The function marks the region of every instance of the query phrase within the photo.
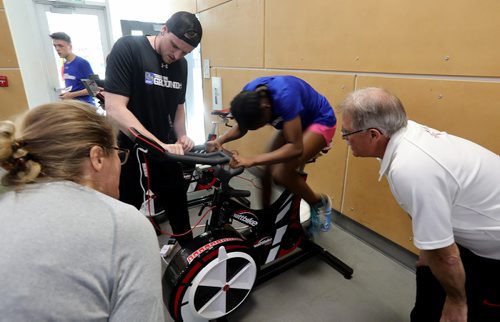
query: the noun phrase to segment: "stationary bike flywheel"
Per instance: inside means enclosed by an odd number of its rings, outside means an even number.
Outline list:
[[[177,321],[207,321],[224,317],[242,304],[250,293],[257,277],[258,266],[253,257],[253,249],[236,233],[232,236],[231,232],[226,231],[225,236],[215,236],[210,233],[203,234],[198,237],[187,247],[178,252],[171,261],[165,272],[163,279],[164,301],[172,317]]]

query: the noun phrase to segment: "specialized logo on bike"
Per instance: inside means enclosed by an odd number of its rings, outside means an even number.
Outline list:
[[[236,220],[254,227],[258,225],[258,219],[253,213],[246,211],[238,211],[234,213],[232,217]]]
[[[157,74],[150,72],[145,72],[145,84],[152,85],[161,86],[161,87],[177,89],[182,89],[182,84],[178,82],[174,81],[170,81],[167,76],[165,76]]]
[[[188,263],[191,263],[195,258],[199,256],[206,251],[207,251],[222,243],[232,241],[242,241],[242,239],[240,238],[222,238],[209,243],[201,247],[190,255],[187,258]]]

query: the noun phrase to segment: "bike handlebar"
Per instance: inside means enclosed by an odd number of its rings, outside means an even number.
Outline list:
[[[221,151],[206,153],[187,152],[183,155],[172,154],[168,152],[157,142],[143,135],[136,128],[130,128],[129,130],[134,139],[134,143],[140,147],[147,150],[147,151],[151,156],[161,160],[179,162],[190,164],[195,164],[216,165],[230,163],[231,157]]]
[[[157,142],[143,135],[137,130],[134,128],[128,128],[134,139],[134,143],[141,148],[146,150],[149,155],[157,159],[162,160],[179,162],[191,164],[202,164],[215,166],[215,176],[219,178],[223,190],[225,194],[231,197],[246,197],[250,196],[250,191],[234,189],[229,184],[230,179],[235,176],[240,174],[244,171],[244,167],[226,170],[221,165],[229,163],[231,159],[231,156],[221,151],[206,153],[187,152],[183,155],[172,154],[168,152]],[[204,146],[197,146],[193,149],[199,151],[204,150]]]
[[[233,117],[229,109],[225,109],[221,110],[215,110],[211,112],[211,115],[213,115],[221,117],[223,119],[232,119]]]

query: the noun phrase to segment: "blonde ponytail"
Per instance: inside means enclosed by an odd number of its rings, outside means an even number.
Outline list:
[[[2,184],[9,186],[19,186],[29,183],[35,182],[40,178],[45,178],[51,180],[68,180],[78,182],[82,177],[82,165],[92,146],[98,145],[106,148],[114,145],[116,140],[116,132],[110,123],[90,105],[79,101],[62,101],[56,103],[46,104],[30,110],[24,117],[19,138],[15,138],[15,125],[9,121],[0,122],[0,166],[8,171],[2,180]]]

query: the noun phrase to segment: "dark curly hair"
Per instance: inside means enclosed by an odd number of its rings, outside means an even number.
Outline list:
[[[267,90],[260,90],[258,91],[243,91],[234,97],[230,104],[230,109],[231,113],[237,122],[239,127],[244,130],[254,130],[260,127],[264,116],[264,113],[260,106],[262,98],[268,97]]]

